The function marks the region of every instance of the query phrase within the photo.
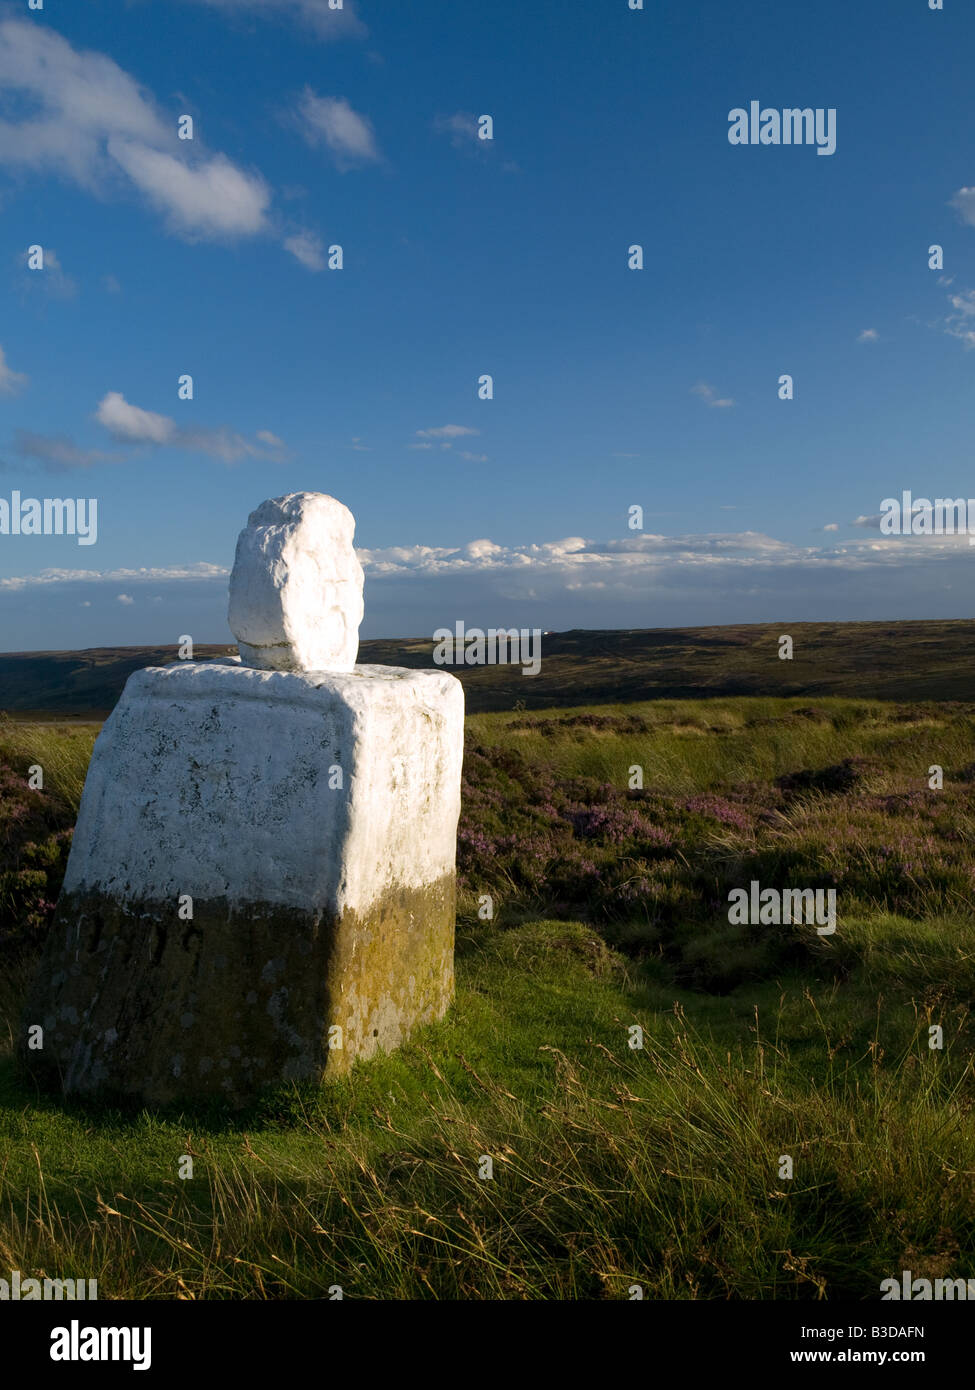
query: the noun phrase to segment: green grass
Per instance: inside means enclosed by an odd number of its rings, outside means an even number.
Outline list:
[[[213,1108],[158,1112],[73,1103],[34,1093],[15,1072],[12,1050],[29,959],[10,960],[0,977],[0,1272],[97,1278],[100,1297],[231,1298],[327,1297],[335,1285],[354,1298],[627,1299],[634,1283],[650,1298],[876,1299],[881,1280],[911,1268],[916,1278],[968,1277],[975,1272],[975,1135],[972,1010],[975,948],[972,911],[934,893],[883,907],[864,869],[861,899],[841,914],[841,930],[783,958],[760,941],[729,941],[727,920],[675,916],[641,937],[621,921],[546,911],[513,878],[493,923],[478,921],[476,881],[460,897],[456,1003],[445,1020],[332,1085],[279,1088],[236,1116]],[[967,784],[951,780],[975,759],[970,709],[824,700],[819,714],[796,716],[802,701],[734,699],[600,708],[600,714],[645,720],[647,731],[515,728],[519,714],[471,717],[472,743],[511,756],[521,785],[589,778],[624,787],[631,760],[647,767],[661,817],[699,793],[764,801],[772,778],[869,758],[862,782],[846,790],[799,795],[778,832],[787,848],[816,862],[830,849],[821,827],[845,821],[871,853],[871,797],[897,794],[939,761],[947,768],[945,798],[923,827],[939,852],[967,833]],[[54,797],[71,800],[86,753],[78,732],[21,729],[6,756],[45,762]],[[691,815],[686,843],[708,857],[741,849],[748,836],[728,826],[709,832]],[[727,968],[720,993],[701,987],[693,954]],[[932,1024],[944,1029],[943,1049],[928,1047]],[[792,1156],[793,1178],[779,1177],[780,1156]],[[630,1048],[632,1024],[643,1028],[643,1049]],[[193,1156],[193,1177],[177,1176],[185,1154]],[[484,1155],[493,1161],[493,1178],[478,1177]],[[752,970],[739,969],[745,950],[755,951]]]
[[[39,723],[22,723],[0,719],[0,752],[12,767],[25,776],[30,766],[38,765],[42,768],[44,790],[64,808],[76,816],[92,750],[99,726],[75,727],[67,724]]]
[[[589,711],[601,717],[640,718],[649,725],[648,733],[623,735],[608,730],[597,733],[564,721],[584,711],[476,714],[467,719],[471,734],[485,743],[516,748],[522,756],[540,763],[559,776],[590,776],[625,787],[631,765],[644,767],[647,785],[659,786],[675,794],[690,794],[747,781],[770,780],[801,767],[821,767],[851,756],[877,759],[870,784],[876,791],[898,788],[908,779],[917,787],[926,786],[928,766],[936,762],[951,770],[971,763],[975,749],[975,710],[970,706],[934,703],[899,705],[884,701],[832,698],[816,700],[750,697],[708,700],[654,701],[598,706]],[[532,720],[546,721],[544,732],[520,726]]]
[[[0,1066],[0,1265],[56,1276],[96,1277],[101,1297],[323,1297],[334,1284],[359,1298],[625,1298],[634,1282],[650,1297],[876,1297],[880,1280],[905,1268],[963,1278],[975,1259],[975,1137],[968,1010],[951,992],[925,1006],[898,992],[897,970],[865,971],[813,995],[795,978],[716,1000],[683,996],[609,952],[582,924],[529,923],[500,934],[471,930],[460,955],[458,999],[451,1016],[405,1048],[326,1088],[275,1092],[242,1119],[206,1114],[124,1113],[25,1097],[6,1059]],[[945,1051],[927,1049],[930,1018],[945,1024]],[[627,1046],[633,1022],[645,1028],[642,1051]],[[184,1154],[194,1155],[194,1177],[176,1177]],[[795,1161],[792,1181],[777,1177],[784,1153]],[[495,1163],[492,1180],[477,1176],[484,1154]]]

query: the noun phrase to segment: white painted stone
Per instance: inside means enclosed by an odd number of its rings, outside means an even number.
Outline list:
[[[230,904],[255,903],[363,913],[389,889],[422,887],[453,874],[463,751],[463,687],[447,672],[364,665],[349,672],[265,672],[225,659],[135,671],[95,744],[64,882],[64,892],[96,890],[122,902],[225,898]],[[331,766],[343,770],[343,788],[329,787]]]
[[[242,664],[260,669],[290,671],[352,671],[358,648],[358,630],[363,614],[363,571],[353,548],[354,516],[344,505],[326,494],[302,492],[264,501],[250,516],[239,536],[230,584],[228,622],[238,641]]]
[[[455,841],[460,807],[464,701],[461,683],[447,672],[355,664],[363,575],[352,549],[352,515],[332,498],[303,492],[262,504],[240,536],[231,587],[231,620],[243,656],[135,671],[98,739],[91,759],[58,909],[25,1020],[44,1020],[44,1053],[21,1052],[24,1063],[70,1093],[110,1087],[159,1103],[196,1094],[244,1100],[265,1084],[343,1074],[358,1060],[399,1045],[415,1027],[443,1017],[454,990]]]

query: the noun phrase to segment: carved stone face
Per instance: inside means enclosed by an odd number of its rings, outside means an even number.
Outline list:
[[[238,641],[242,664],[256,668],[292,671],[350,671],[355,665],[358,647],[358,630],[363,614],[363,571],[353,548],[354,516],[345,506],[329,495],[303,492],[265,501],[250,515],[247,526],[239,535],[230,586],[228,622]]]

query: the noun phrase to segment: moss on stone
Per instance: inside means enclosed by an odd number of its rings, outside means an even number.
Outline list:
[[[232,907],[224,900],[194,901],[192,921],[180,921],[176,903],[125,904],[98,892],[63,894],[24,1018],[20,1058],[35,1080],[71,1093],[113,1092],[155,1103],[215,1097],[242,1105],[263,1087],[290,1080],[316,1080],[347,1072],[355,1060],[398,1046],[415,1026],[441,1018],[453,997],[455,887],[452,874],[427,887],[390,890],[365,913],[346,912],[339,917],[259,904]],[[27,1048],[27,1028],[38,1023],[45,1029],[43,1050]]]

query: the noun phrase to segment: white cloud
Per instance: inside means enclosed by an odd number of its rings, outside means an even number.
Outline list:
[[[728,408],[733,407],[735,403],[733,399],[716,397],[714,389],[709,384],[702,382],[691,388],[692,394],[697,394],[710,408]]]
[[[479,463],[483,463],[488,461],[488,456],[485,454],[477,454],[472,452],[461,450],[459,456],[468,461]]]
[[[0,121],[0,162],[11,166],[54,171],[94,191],[112,171],[106,155],[103,142],[113,133],[164,145],[170,134],[152,102],[137,82],[107,57],[92,51],[75,50],[63,37],[35,22],[18,19],[0,21],[0,79],[8,99],[18,92],[32,109],[21,122]]]
[[[975,311],[975,290],[969,290],[962,293],[948,296],[953,311],[946,319],[944,324],[945,332],[961,340],[967,349],[975,348],[975,324],[971,321]]]
[[[880,339],[877,330],[869,328],[862,331],[857,338],[857,343],[875,343]]]
[[[446,574],[477,570],[532,571],[545,572],[588,569],[605,569],[620,572],[646,572],[666,560],[680,566],[712,564],[716,559],[752,564],[756,559],[792,557],[814,553],[754,532],[673,537],[645,534],[607,542],[594,542],[578,536],[549,542],[519,546],[502,546],[486,538],[455,547],[395,547],[378,550],[360,549],[357,553],[367,573],[379,576],[417,572]]]
[[[431,124],[435,132],[448,138],[452,147],[469,156],[487,159],[494,157],[498,144],[494,139],[480,138],[480,115],[473,112],[461,110],[448,115],[437,115]],[[520,167],[514,160],[506,159],[501,162],[501,171],[508,174],[520,172]]]
[[[434,439],[452,439],[468,435],[475,435],[479,433],[477,429],[450,424],[444,426],[416,431],[416,435],[421,438]]]
[[[187,238],[224,238],[270,231],[266,213],[271,194],[261,176],[244,172],[222,154],[206,155],[200,141],[179,142],[174,117],[162,112],[149,92],[105,54],[75,48],[60,35],[34,22],[8,18],[0,23],[0,81],[9,107],[17,106],[21,120],[0,120],[0,167],[58,175],[101,197],[118,188],[134,188],[165,216],[167,228]]]
[[[300,97],[296,119],[298,127],[309,145],[314,147],[325,145],[333,155],[336,165],[342,170],[358,163],[375,162],[381,158],[370,121],[355,112],[345,98],[319,97],[307,86]]]
[[[798,546],[758,532],[677,535],[643,534],[602,542],[576,536],[538,544],[502,545],[485,537],[455,546],[417,545],[356,550],[368,579],[407,579],[411,576],[457,578],[467,575],[511,575],[627,587],[645,596],[647,580],[696,571],[717,581],[720,574],[806,570],[836,572],[872,568],[881,571],[892,565],[916,565],[941,558],[975,556],[966,534],[939,537],[903,536],[857,541],[838,547]],[[0,590],[72,583],[125,584],[127,591],[142,582],[227,581],[229,567],[205,562],[196,563],[152,568],[119,568],[106,571],[50,569],[31,575],[0,579]]]
[[[877,538],[828,547],[797,546],[757,532],[672,536],[645,534],[607,542],[595,542],[578,536],[540,544],[504,546],[485,539],[454,547],[415,546],[357,550],[368,580],[441,581],[452,586],[478,579],[477,593],[523,598],[551,596],[570,590],[574,592],[600,591],[627,600],[645,599],[649,591],[662,596],[681,587],[751,597],[761,591],[773,602],[780,583],[795,583],[801,588],[843,586],[843,576],[856,574],[883,587],[886,574],[900,567],[910,571],[938,563],[975,564],[975,556],[966,536]]]
[[[319,39],[362,38],[369,32],[357,15],[354,0],[345,0],[341,9],[332,9],[326,0],[194,0],[229,14],[246,14],[271,20],[284,19],[297,19],[313,30]]]
[[[301,231],[286,238],[283,243],[285,249],[291,254],[304,266],[308,269],[316,272],[324,270],[326,264],[323,242],[317,234],[307,231]]]
[[[97,450],[86,450],[79,447],[67,435],[47,436],[19,429],[16,433],[14,448],[21,457],[32,459],[41,463],[46,471],[55,473],[90,467],[98,463],[112,460],[111,456]]]
[[[480,539],[466,544],[461,551],[465,558],[471,560],[492,559],[504,553],[504,548],[488,539]]]
[[[963,318],[969,318],[975,315],[975,290],[969,290],[961,294],[949,296],[949,301],[959,316]]]
[[[0,395],[11,396],[16,394],[27,386],[29,379],[26,374],[14,371],[7,364],[4,349],[0,346]]]
[[[230,572],[229,568],[206,562],[196,562],[186,565],[140,569],[121,568],[105,571],[60,569],[50,568],[31,575],[0,578],[0,590],[17,590],[63,584],[86,583],[124,584],[128,586],[145,581],[151,583],[208,580],[228,580]]]
[[[372,595],[371,612],[384,611],[386,580],[395,598],[394,614],[407,602],[432,614],[479,613],[483,622],[506,612],[509,621],[520,605],[523,618],[558,614],[566,626],[647,625],[649,594],[657,621],[713,622],[717,613],[723,621],[768,621],[789,613],[817,618],[816,605],[829,613],[846,603],[850,617],[865,616],[856,605],[872,603],[884,613],[910,594],[941,592],[947,579],[971,576],[975,555],[965,537],[864,539],[839,545],[832,534],[817,546],[800,546],[748,531],[699,535],[642,534],[601,543],[578,536],[537,544],[502,545],[485,538],[457,546],[411,546],[358,550]]]
[[[970,226],[975,226],[975,187],[963,187],[949,201],[949,206],[954,207],[959,214],[963,222]]]
[[[43,246],[43,269],[32,270],[29,265],[29,256],[25,250],[16,257],[23,272],[22,286],[43,292],[53,298],[66,299],[73,298],[77,293],[77,282],[65,272],[55,248]]]
[[[264,458],[277,455],[284,446],[282,441],[268,431],[257,432],[256,444],[230,428],[180,428],[172,418],[131,405],[120,392],[111,391],[104,396],[94,416],[116,440],[155,445],[166,445],[189,451],[205,453],[229,463],[248,457]]]
[[[439,133],[447,135],[455,149],[477,144],[485,145],[493,142],[480,140],[478,133],[478,115],[469,112],[459,111],[447,116],[436,116],[432,127]]]
[[[179,429],[173,439],[177,447],[188,451],[205,453],[226,463],[233,463],[244,457],[262,457],[262,451],[236,431],[221,427],[216,429]]]
[[[117,594],[117,601],[125,605],[131,605],[135,602],[132,597],[124,593]]]
[[[245,174],[223,155],[217,155],[191,167],[173,154],[130,140],[111,138],[108,142],[108,152],[126,172],[132,181],[166,217],[169,229],[186,238],[250,236],[265,230],[270,191],[261,176]]]
[[[823,526],[823,532],[837,532],[839,529],[839,523],[830,523]]]
[[[401,623],[407,611],[415,634],[462,616],[470,623],[513,622],[518,615],[522,625],[594,627],[714,624],[720,622],[761,622],[848,617],[920,616],[945,603],[946,591],[970,592],[975,556],[967,536],[883,538],[875,534],[839,544],[832,535],[817,546],[798,546],[758,532],[677,535],[639,534],[603,542],[576,536],[541,543],[501,544],[485,537],[450,546],[413,545],[357,550],[367,581],[367,613],[384,625]],[[193,580],[215,616],[224,613],[228,567],[196,563],[158,569],[56,570],[0,580],[0,592],[16,614],[86,599],[115,601],[120,590],[148,609],[148,598],[168,593],[177,610]]]
[[[167,417],[142,409],[127,402],[121,393],[112,391],[107,393],[99,404],[95,418],[118,440],[164,444],[171,441],[176,431],[175,423]]]

